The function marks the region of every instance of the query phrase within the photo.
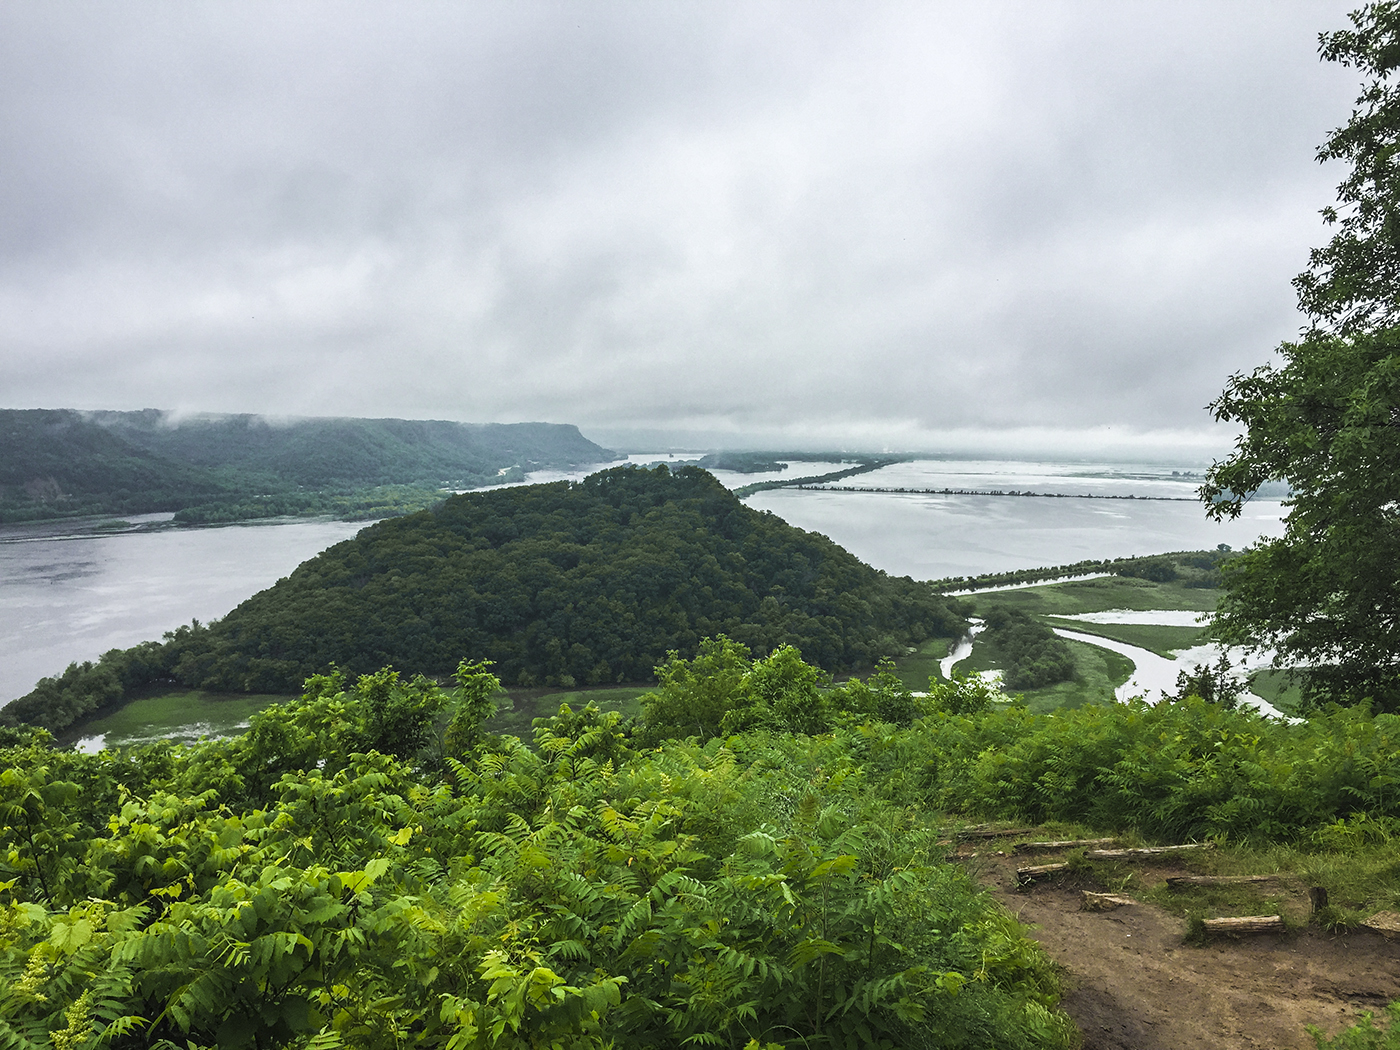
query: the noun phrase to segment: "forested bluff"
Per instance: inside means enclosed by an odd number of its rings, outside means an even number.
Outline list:
[[[153,409],[134,412],[0,409],[0,523],[43,520],[87,515],[174,512],[177,523],[202,524],[287,515],[330,514],[354,521],[418,511],[441,500],[446,491],[520,480],[532,469],[611,463],[618,455],[584,438],[574,425],[541,423],[475,424],[429,420],[326,418],[274,420],[249,415],[204,415],[181,417]]]
[[[582,480],[465,493],[424,512],[379,522],[307,562],[215,623],[187,625],[159,640],[107,653],[96,663],[75,664],[0,711],[0,723],[29,723],[56,731],[146,685],[169,683],[219,691],[295,693],[305,679],[334,665],[351,674],[368,674],[386,666],[442,677],[466,654],[491,661],[507,684],[564,686],[648,680],[672,650],[692,654],[704,638],[724,635],[762,654],[793,645],[811,662],[831,672],[867,668],[931,637],[955,637],[967,629],[963,606],[926,585],[873,569],[828,539],[747,507],[707,472],[691,465],[672,470],[663,464],[651,469],[618,466]]]

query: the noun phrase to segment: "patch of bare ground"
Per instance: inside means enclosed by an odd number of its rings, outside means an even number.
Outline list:
[[[1242,1048],[1265,1050],[1312,1050],[1315,1044],[1304,1028],[1311,1023],[1330,1035],[1354,1022],[1363,1008],[1379,1013],[1386,1004],[1400,998],[1400,942],[1366,930],[1332,934],[1312,923],[1283,933],[1188,942],[1186,920],[1143,901],[1105,911],[1082,911],[1083,890],[1120,892],[1082,872],[1017,888],[1015,870],[1028,861],[980,846],[959,851],[980,880],[1016,915],[1063,970],[1066,993],[1062,1005],[1082,1031],[1085,1050],[1210,1050]],[[1135,884],[1150,887],[1186,870],[1168,860],[1138,867]],[[1301,898],[1292,914],[1307,914],[1307,887],[1299,888]]]

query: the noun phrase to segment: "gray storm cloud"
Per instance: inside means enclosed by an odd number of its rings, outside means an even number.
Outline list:
[[[18,4],[0,7],[0,384],[4,404],[571,421],[604,438],[674,433],[718,441],[959,448],[1011,443],[1218,446],[1202,410],[1231,372],[1258,364],[1299,326],[1288,281],[1326,234],[1316,216],[1342,175],[1312,162],[1315,145],[1349,114],[1356,75],[1317,62],[1316,33],[1345,24],[1341,3],[697,4]]]

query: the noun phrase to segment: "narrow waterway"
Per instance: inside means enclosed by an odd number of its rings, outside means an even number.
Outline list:
[[[1053,627],[1054,634],[1067,639],[1093,645],[1125,656],[1135,663],[1134,673],[1114,693],[1119,702],[1135,697],[1143,697],[1151,703],[1158,702],[1166,694],[1175,692],[1178,675],[1183,671],[1191,671],[1195,666],[1213,664],[1220,658],[1222,647],[1212,644],[1202,645],[1178,652],[1176,659],[1168,659],[1146,649],[1100,636]],[[1239,695],[1239,703],[1254,707],[1262,713],[1277,718],[1288,717],[1264,699],[1246,690]],[[1242,679],[1257,667],[1250,664],[1244,651],[1239,649],[1224,650],[1232,663],[1235,677]]]

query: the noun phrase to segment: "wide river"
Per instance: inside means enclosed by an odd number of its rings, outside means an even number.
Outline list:
[[[843,488],[996,490],[1059,493],[1069,498],[854,491],[772,490],[750,496],[748,505],[773,512],[798,527],[823,533],[864,560],[891,573],[926,579],[1068,563],[1085,559],[1246,544],[1281,532],[1279,502],[1262,500],[1249,504],[1242,519],[1223,524],[1209,522],[1192,496],[1200,477],[1172,476],[1170,467],[926,460],[902,463],[836,483]],[[194,618],[204,621],[223,616],[244,599],[290,573],[301,561],[356,533],[363,523],[301,520],[214,528],[108,533],[71,525],[0,526],[0,703],[23,694],[42,676],[58,674],[71,662],[94,659],[106,650],[156,638]],[[839,470],[841,465],[793,462],[783,474],[755,475],[715,472],[730,488],[770,478],[814,475]],[[634,462],[685,461],[663,455],[632,455]],[[543,481],[583,475],[551,473],[537,476]],[[1082,498],[1088,496],[1136,496],[1132,499]]]

